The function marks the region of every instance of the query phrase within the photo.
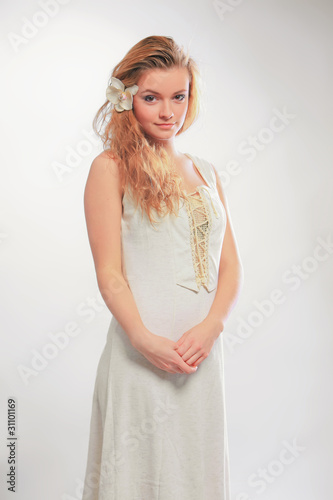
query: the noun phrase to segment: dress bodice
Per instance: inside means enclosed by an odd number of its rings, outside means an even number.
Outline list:
[[[187,154],[191,158],[207,185],[201,185],[192,193],[187,194],[185,198],[181,198],[178,215],[168,214],[161,216],[153,209],[153,216],[157,223],[157,227],[151,224],[147,215],[135,206],[130,196],[126,193],[123,198],[123,212],[121,224],[122,234],[122,245],[123,273],[131,287],[131,280],[137,282],[141,278],[148,287],[150,280],[172,281],[177,285],[198,292],[201,286],[205,287],[208,293],[215,290],[217,286],[220,260],[226,225],[226,212],[217,190],[215,173],[211,164],[206,160]]]

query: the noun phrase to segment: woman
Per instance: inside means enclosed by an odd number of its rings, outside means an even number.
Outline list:
[[[103,140],[104,150],[92,163],[87,181],[84,198],[88,234],[100,292],[112,315],[106,343],[98,365],[92,407],[89,448],[83,496],[83,500],[230,500],[228,446],[224,392],[222,335],[226,321],[238,297],[243,275],[241,263],[222,186],[214,166],[206,160],[176,151],[175,136],[187,130],[199,114],[198,67],[170,37],[150,36],[137,43],[114,69],[106,92],[107,100],[95,116],[94,127]],[[98,119],[104,125],[97,130]]]

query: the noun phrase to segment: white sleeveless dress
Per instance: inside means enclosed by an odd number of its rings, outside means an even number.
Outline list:
[[[216,340],[209,355],[192,374],[166,372],[156,367],[134,348],[117,320],[112,316],[105,346],[98,365],[92,404],[89,447],[82,500],[230,500],[228,442],[224,390],[223,333]],[[206,183],[199,186],[197,192],[189,194],[187,199],[181,199],[179,214],[161,217],[153,210],[153,215],[158,224],[153,226],[127,194],[123,197],[123,211],[121,225],[123,274],[130,287],[143,322],[151,332],[177,341],[183,333],[203,320],[208,314],[216,293],[220,258],[226,225],[226,213],[217,191],[215,173],[210,162],[188,154]]]

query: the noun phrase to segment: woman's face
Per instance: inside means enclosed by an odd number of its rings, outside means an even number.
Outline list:
[[[136,118],[139,122],[147,135],[157,140],[168,140],[175,136],[178,131],[183,125],[188,107],[189,79],[189,74],[187,68],[172,68],[168,69],[154,69],[145,71],[140,77],[137,83],[139,90],[133,97],[133,111]]]

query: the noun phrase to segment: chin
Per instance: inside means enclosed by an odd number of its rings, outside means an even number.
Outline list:
[[[164,140],[169,139],[174,136],[175,136],[178,130],[177,131],[173,130],[167,131],[166,130],[159,134],[146,132],[146,136],[147,135],[152,138],[158,140]],[[168,132],[170,133],[167,133]]]

